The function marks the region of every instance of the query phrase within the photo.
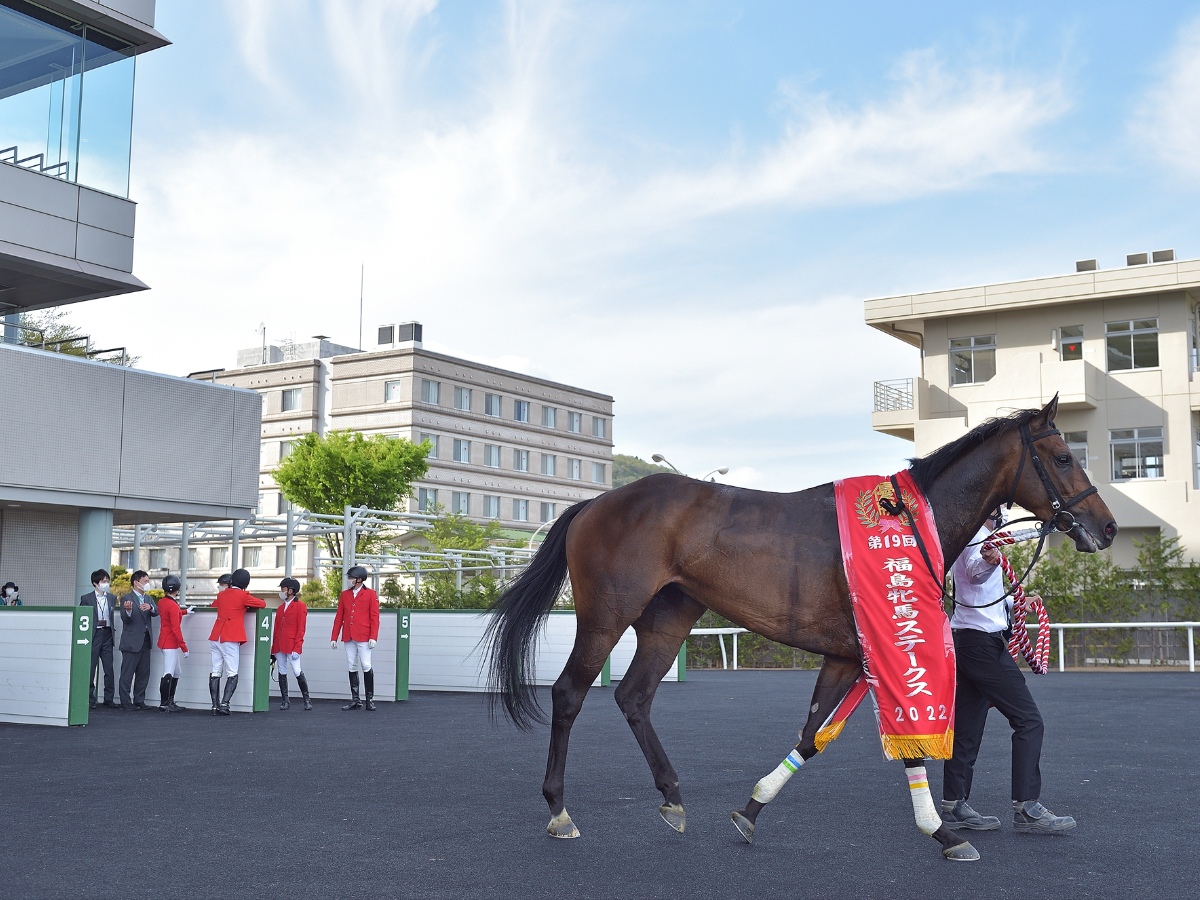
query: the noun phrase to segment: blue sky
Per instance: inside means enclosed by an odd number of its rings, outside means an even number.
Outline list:
[[[732,484],[791,491],[837,477],[896,470],[912,445],[869,430],[872,381],[917,374],[916,352],[864,326],[861,301],[869,297],[1063,273],[1082,257],[1115,267],[1130,252],[1174,247],[1180,259],[1200,256],[1200,4],[927,3],[910,10],[895,4],[575,3],[300,2],[293,0],[218,3],[159,0],[157,27],[175,43],[138,59],[131,196],[139,202],[136,271],[154,290],[88,304],[71,315],[99,338],[118,329],[146,368],[175,373],[234,363],[236,349],[257,344],[260,321],[271,339],[325,334],[357,344],[359,265],[366,265],[364,340],[369,348],[376,325],[416,319],[425,323],[426,347],[613,394],[617,452],[660,453],[693,474],[728,465]]]

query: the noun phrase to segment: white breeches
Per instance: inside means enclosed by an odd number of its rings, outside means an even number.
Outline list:
[[[925,835],[932,835],[943,823],[934,804],[929,790],[926,769],[922,766],[905,769],[909,784],[910,794],[917,826]]]
[[[163,670],[165,675],[170,675],[175,678],[179,678],[181,674],[183,655],[183,649],[163,649]]]
[[[291,674],[295,676],[302,674],[300,654],[293,658],[289,653],[280,652],[275,654],[277,675],[282,677]]]
[[[224,642],[209,640],[212,665],[211,674],[220,677],[223,668],[226,676],[238,675],[241,643],[235,642]]]
[[[349,671],[354,672],[360,670],[364,672],[370,671],[372,667],[371,658],[371,649],[368,643],[346,640],[344,642],[348,663]]]

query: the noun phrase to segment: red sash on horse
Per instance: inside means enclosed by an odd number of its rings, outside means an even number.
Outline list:
[[[892,482],[886,477],[870,476],[835,481],[835,494],[843,561],[864,661],[862,675],[819,731],[815,743],[819,751],[839,735],[847,718],[871,689],[884,753],[887,759],[950,758],[953,745],[955,662],[950,626],[941,603],[944,562],[931,509],[906,469],[895,476],[904,506],[911,511],[936,576],[930,572],[906,514],[892,515],[887,507],[897,500]]]

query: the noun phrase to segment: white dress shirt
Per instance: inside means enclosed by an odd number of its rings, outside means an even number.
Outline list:
[[[95,591],[96,603],[96,616],[98,625],[111,625],[108,607],[108,597],[107,592],[103,594]]]
[[[981,528],[972,540],[973,546],[969,546],[953,564],[952,571],[955,589],[955,607],[951,622],[952,629],[971,629],[989,633],[998,633],[1006,630],[1013,601],[1011,596],[1000,603],[994,602],[1005,593],[1002,570],[999,565],[988,564],[981,556],[981,542],[990,534],[986,528]]]

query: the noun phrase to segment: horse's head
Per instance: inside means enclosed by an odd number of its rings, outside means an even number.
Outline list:
[[[1110,510],[1092,486],[1087,475],[1055,426],[1054,421],[1058,407],[1057,395],[1025,425],[1012,432],[1011,468],[1013,481],[1010,498],[1045,522],[1050,522],[1073,539],[1077,551],[1092,552],[1109,547],[1117,534],[1118,527]]]

